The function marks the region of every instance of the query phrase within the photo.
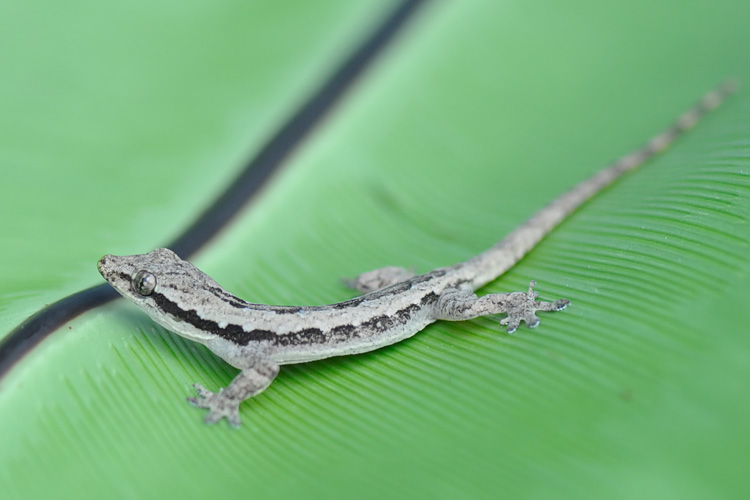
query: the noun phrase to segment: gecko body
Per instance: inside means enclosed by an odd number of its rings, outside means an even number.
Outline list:
[[[565,299],[549,302],[538,301],[533,280],[526,292],[496,293],[479,297],[473,292],[507,271],[574,210],[624,173],[634,169],[655,153],[665,148],[709,110],[717,106],[733,88],[733,84],[725,84],[708,94],[693,108],[681,116],[673,126],[655,137],[640,149],[622,158],[553,201],[494,246],[467,261],[419,275],[400,267],[387,267],[362,274],[348,284],[365,295],[335,304],[318,306],[282,306],[255,304],[236,297],[203,272],[165,247],[142,255],[118,256],[106,255],[98,263],[99,272],[116,290],[167,329],[205,346],[241,372],[227,387],[216,393],[194,383],[198,396],[187,399],[194,405],[209,410],[205,420],[211,424],[226,416],[231,425],[240,426],[239,406],[242,401],[260,393],[272,383],[282,365],[370,351],[409,338],[436,320],[460,321],[493,314],[507,314],[500,322],[511,333],[523,322],[533,328],[540,323],[536,311],[560,311],[570,303]]]

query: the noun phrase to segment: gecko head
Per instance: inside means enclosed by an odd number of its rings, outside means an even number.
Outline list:
[[[211,335],[205,333],[204,321],[200,316],[196,308],[216,300],[216,295],[221,289],[217,283],[189,262],[183,260],[169,249],[161,248],[145,254],[124,256],[107,255],[101,258],[97,265],[99,272],[112,287],[158,323],[186,338],[196,341],[210,340]],[[240,303],[240,298],[234,301]]]
[[[205,276],[202,272],[189,263],[181,259],[172,250],[161,248],[145,254],[122,256],[106,255],[98,261],[97,268],[104,279],[123,296],[129,299],[144,309],[148,309],[156,296],[170,289],[189,290],[197,285]]]

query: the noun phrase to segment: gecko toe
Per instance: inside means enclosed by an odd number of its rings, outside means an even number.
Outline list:
[[[524,317],[524,321],[529,328],[535,328],[540,324],[540,320],[533,311],[528,311],[526,315]]]
[[[560,311],[564,309],[569,305],[570,305],[570,300],[566,299],[559,299],[553,303],[555,307],[554,311]]]
[[[200,384],[196,383],[192,386],[196,389],[197,397],[190,397],[186,398],[187,402],[193,406],[199,408],[210,409],[214,408],[216,399],[219,395],[208,390]]]
[[[207,424],[212,425],[218,422],[222,417],[222,415],[212,410],[204,417],[204,422]]]
[[[517,330],[520,325],[520,320],[514,316],[509,316],[500,320],[500,326],[507,326],[506,333],[512,334]]]
[[[554,312],[560,311],[566,308],[571,302],[567,299],[560,299],[553,302],[537,302],[535,309],[539,311]]]
[[[194,382],[193,387],[200,398],[207,398],[213,395],[214,393],[208,390],[200,384],[199,383],[195,383]]]
[[[241,420],[240,418],[238,409],[237,409],[230,415],[226,415],[228,423],[233,427],[238,429],[241,425]]]

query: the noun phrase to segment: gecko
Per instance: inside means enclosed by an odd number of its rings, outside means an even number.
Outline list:
[[[196,383],[197,397],[186,398],[192,405],[208,410],[204,422],[215,423],[225,417],[233,427],[240,427],[239,403],[264,391],[273,382],[283,364],[299,363],[371,351],[407,339],[437,320],[462,321],[487,315],[506,314],[499,324],[512,334],[522,322],[532,329],[541,322],[536,313],[560,311],[567,307],[570,300],[540,301],[532,280],[527,291],[489,294],[480,297],[474,292],[507,271],[575,210],[626,172],[631,171],[665,148],[734,90],[735,83],[727,82],[707,94],[669,128],[654,137],[640,148],[616,161],[554,200],[489,249],[463,262],[418,275],[408,269],[390,266],[361,274],[346,284],[363,294],[355,298],[331,305],[301,306],[264,305],[248,302],[227,291],[209,276],[167,248],[160,248],[145,254],[122,256],[106,255],[98,261],[98,271],[112,287],[165,328],[185,338],[204,345],[219,357],[240,371],[227,387],[215,393]]]

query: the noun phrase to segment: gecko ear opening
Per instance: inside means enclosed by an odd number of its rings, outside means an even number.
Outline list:
[[[152,294],[157,284],[156,276],[145,270],[140,270],[133,276],[132,285],[134,291],[143,296],[148,296]]]

